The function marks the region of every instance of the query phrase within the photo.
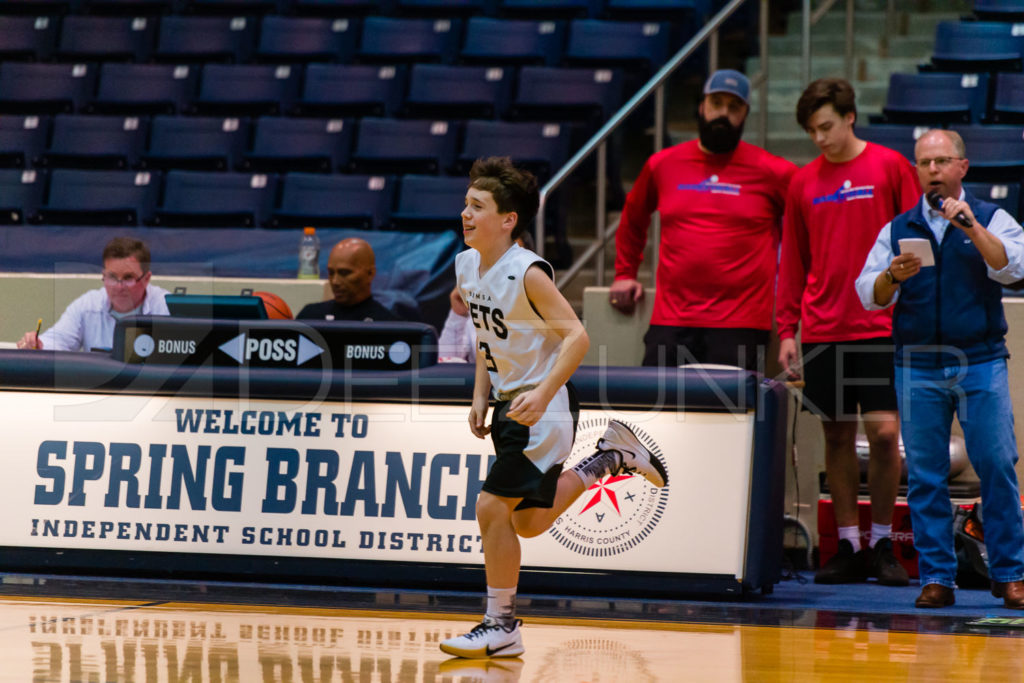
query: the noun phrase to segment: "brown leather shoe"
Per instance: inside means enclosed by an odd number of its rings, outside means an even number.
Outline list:
[[[993,596],[999,598],[1003,598],[1004,606],[1010,609],[1024,609],[1024,581],[1016,581],[1004,583],[992,581],[991,586],[991,591]]]
[[[915,606],[919,608],[938,608],[953,605],[955,601],[954,593],[953,589],[937,583],[929,583],[924,586],[919,596],[915,601]]]

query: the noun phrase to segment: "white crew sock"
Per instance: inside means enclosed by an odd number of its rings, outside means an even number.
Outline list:
[[[511,624],[515,619],[517,587],[505,588],[496,588],[487,586],[487,604],[485,616],[498,623],[506,626]]]
[[[891,523],[885,524],[872,523],[871,527],[870,546],[873,549],[878,541],[884,538],[891,538],[891,533],[892,527]]]
[[[852,545],[855,552],[859,551],[861,547],[860,542],[860,531],[859,526],[852,525],[850,526],[842,526],[838,527],[838,535],[840,540],[848,540]]]

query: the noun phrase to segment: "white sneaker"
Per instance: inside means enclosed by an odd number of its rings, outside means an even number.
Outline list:
[[[643,445],[633,431],[625,424],[616,420],[610,420],[605,433],[597,442],[597,448],[601,451],[614,451],[620,455],[620,463],[617,469],[609,473],[613,475],[623,473],[631,474],[635,472],[640,474],[657,487],[664,487],[669,479],[663,463]]]
[[[477,659],[492,657],[516,657],[524,653],[520,630],[521,620],[516,619],[510,629],[485,618],[483,622],[473,628],[469,633],[444,640],[440,644],[440,649],[445,653],[459,657]]]

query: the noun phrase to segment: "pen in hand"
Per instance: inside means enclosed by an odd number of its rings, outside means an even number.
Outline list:
[[[37,326],[36,331],[34,347],[36,349],[40,349],[39,336],[41,328],[42,320],[40,317],[37,322]]]

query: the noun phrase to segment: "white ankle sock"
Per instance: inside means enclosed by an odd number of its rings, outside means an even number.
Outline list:
[[[502,624],[508,624],[515,619],[517,587],[507,588],[494,588],[488,585],[487,590],[487,606],[485,615]]]
[[[892,526],[891,524],[884,524],[872,523],[870,541],[870,547],[873,549],[878,541],[884,538],[890,538]]]
[[[840,540],[848,540],[852,545],[855,552],[860,550],[860,530],[858,526],[842,526],[838,527],[838,535]]]

